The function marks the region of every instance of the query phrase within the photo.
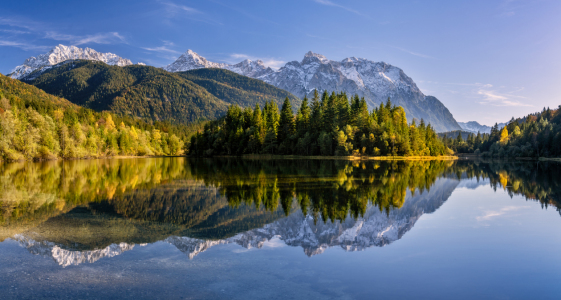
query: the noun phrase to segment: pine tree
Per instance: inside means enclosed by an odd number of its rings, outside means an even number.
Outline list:
[[[278,140],[279,145],[283,144],[288,148],[290,141],[290,139],[295,132],[295,127],[294,118],[292,112],[292,108],[290,102],[287,96],[284,102],[281,110],[279,123]]]

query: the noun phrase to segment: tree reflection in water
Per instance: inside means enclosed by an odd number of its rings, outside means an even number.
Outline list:
[[[323,248],[337,244],[354,250],[376,245],[383,245],[398,239],[413,226],[420,215],[435,211],[450,195],[461,180],[473,178],[496,189],[505,189],[511,196],[518,194],[538,202],[544,207],[553,206],[559,211],[561,170],[556,163],[459,161],[399,161],[281,160],[150,158],[4,164],[0,166],[0,240],[13,236],[27,244],[37,241],[64,249],[83,250],[101,249],[122,243],[138,244],[166,240],[182,249],[200,249],[208,239],[257,247],[275,235],[284,236],[285,243],[302,246],[310,254],[321,253]],[[340,235],[361,223],[363,234],[358,233],[350,239]],[[314,233],[329,230],[335,233],[313,238]],[[391,227],[395,232],[380,236],[372,236]],[[309,240],[297,238],[310,229]]]

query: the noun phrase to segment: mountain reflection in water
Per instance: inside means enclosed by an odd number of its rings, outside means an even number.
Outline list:
[[[215,245],[234,243],[246,248],[260,248],[268,241],[276,237],[288,246],[302,247],[307,256],[320,254],[330,247],[340,247],[347,251],[359,251],[374,246],[385,246],[403,237],[423,214],[435,212],[450,196],[457,187],[475,188],[481,185],[505,189],[512,195],[520,194],[545,206],[559,207],[559,168],[553,163],[491,163],[475,161],[426,161],[362,162],[311,160],[275,160],[151,158],[144,159],[110,160],[7,164],[0,166],[2,181],[0,188],[0,241],[10,237],[34,254],[53,258],[60,266],[69,266],[115,256],[139,246],[160,241],[172,244],[191,258]]]

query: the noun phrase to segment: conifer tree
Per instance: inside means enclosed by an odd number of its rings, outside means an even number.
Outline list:
[[[285,100],[281,109],[280,116],[279,124],[278,139],[279,145],[284,143],[287,148],[289,145],[291,136],[295,133],[295,127],[294,118],[292,112],[292,108],[288,96]]]

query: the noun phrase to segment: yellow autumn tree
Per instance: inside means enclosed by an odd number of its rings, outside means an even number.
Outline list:
[[[105,127],[109,130],[111,131],[112,130],[116,127],[111,115],[108,114],[105,121]]]
[[[509,134],[507,129],[505,125],[501,131],[500,138],[500,143],[503,144],[507,143],[509,138]]]

